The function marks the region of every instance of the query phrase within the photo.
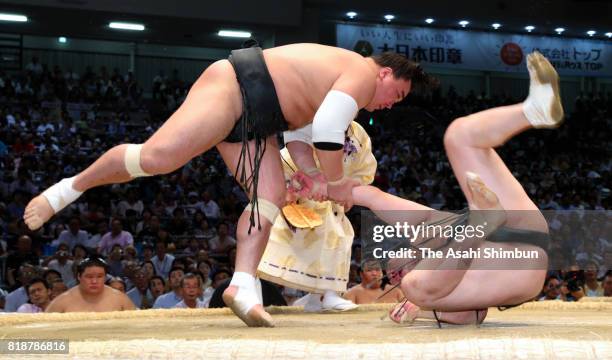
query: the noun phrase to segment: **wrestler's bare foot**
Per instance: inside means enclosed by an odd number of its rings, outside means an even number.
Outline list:
[[[496,228],[502,225],[506,219],[505,211],[500,202],[496,194],[489,188],[487,186],[478,174],[468,171],[466,174],[466,180],[470,194],[469,206],[471,210],[486,210],[486,214],[482,216],[486,216],[486,220],[492,228]]]
[[[243,305],[237,297],[239,288],[235,286],[229,286],[223,293],[222,298],[226,305],[249,327],[274,327],[274,323],[270,314],[266,312],[261,304],[257,304],[253,306],[245,313],[242,309]]]
[[[409,324],[413,322],[418,316],[420,311],[419,307],[406,300],[403,300],[395,306],[389,311],[389,318],[393,321],[399,324]]]
[[[23,218],[26,224],[30,230],[35,230],[41,227],[45,223],[54,215],[54,211],[48,201],[43,195],[39,195],[30,201],[27,206],[25,210]]]
[[[527,118],[532,125],[537,128],[553,128],[557,127],[562,123],[564,116],[564,112],[561,101],[559,85],[559,77],[556,71],[552,65],[543,55],[536,51],[527,56],[527,66],[530,77],[530,84],[529,95],[524,104],[524,112]]]

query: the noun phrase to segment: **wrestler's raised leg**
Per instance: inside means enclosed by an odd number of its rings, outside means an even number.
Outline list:
[[[273,326],[272,318],[263,308],[262,304],[256,300],[255,281],[256,270],[266,246],[274,219],[270,219],[274,214],[268,215],[270,211],[278,214],[278,210],[285,204],[285,180],[282,169],[279,148],[275,136],[271,136],[266,139],[266,150],[261,162],[257,196],[261,213],[259,219],[255,213],[255,226],[249,232],[251,211],[244,211],[239,220],[237,228],[237,250],[234,276],[230,285],[223,294],[223,298],[227,305],[249,326]],[[235,174],[242,144],[222,142],[216,146],[228,167]],[[251,175],[252,169],[247,165],[247,178]],[[252,153],[254,153],[254,143],[252,140],[249,144]],[[248,194],[251,199],[252,194]]]
[[[445,266],[447,262],[454,263],[462,259],[445,258],[439,260],[431,259],[423,260],[418,264],[417,269],[411,271],[402,278],[401,287],[408,300],[422,309],[449,312],[468,311],[506,304],[515,304],[531,299],[539,293],[546,271],[546,255],[543,249],[528,245],[505,243],[492,243],[484,241],[479,247],[493,248],[506,251],[521,250],[533,250],[538,252],[538,260],[529,259],[519,260],[514,259],[500,260],[496,263],[498,269],[514,268],[520,270],[482,270],[491,266],[491,259],[477,258],[471,260],[469,269],[446,270],[450,266]],[[474,184],[472,177],[468,180],[473,206],[483,209],[490,208],[493,194],[481,184]],[[518,278],[522,280],[514,282],[510,288],[507,284]],[[441,263],[432,265],[436,261]]]
[[[513,136],[532,127],[549,126],[559,124],[563,116],[558,89],[558,76],[548,61],[538,53],[528,58],[531,81],[530,94],[525,103],[487,110],[455,120],[449,127],[445,135],[445,147],[454,172],[469,203],[476,203],[474,188],[470,186],[467,174],[476,173],[498,198],[504,209],[521,211],[509,211],[506,225],[515,228],[547,232],[548,228],[543,216],[493,148],[502,144]],[[415,303],[426,308],[450,311],[474,309],[503,304],[513,304],[528,300],[539,293],[546,273],[547,256],[541,249],[526,245],[519,245],[523,249],[539,251],[539,260],[526,264],[526,270],[467,270],[452,291],[448,291],[448,274],[437,271],[413,271],[402,279],[402,288],[409,299]],[[475,259],[471,269],[483,269],[482,259]],[[496,244],[496,247],[511,249],[518,248],[517,244]],[[519,277],[523,280],[515,286],[507,287],[507,282]],[[450,279],[458,279],[451,275]]]
[[[140,151],[140,168],[149,175],[165,174],[171,172],[182,166],[192,158],[208,150],[223,140],[230,132],[242,112],[242,99],[234,70],[228,60],[221,60],[208,67],[191,88],[186,99],[176,112],[144,143]],[[133,179],[127,169],[125,160],[127,143],[110,149],[91,165],[73,178],[61,180],[49,196],[54,197],[55,208],[62,208],[78,198],[82,192],[101,185],[127,182]],[[51,218],[55,212],[46,196],[40,195],[29,202],[24,214],[24,220],[30,229],[38,228]]]
[[[444,141],[447,154],[456,177],[468,201],[472,201],[466,180],[466,172],[477,173],[487,185],[498,197],[503,208],[507,210],[531,210],[535,212],[529,216],[522,216],[517,212],[509,212],[507,226],[543,231],[547,230],[546,224],[542,216],[530,216],[537,214],[537,207],[529,197],[493,148],[501,145],[517,134],[533,127],[548,127],[558,125],[563,120],[563,115],[558,88],[558,77],[552,65],[539,53],[530,54],[527,60],[531,78],[530,95],[524,103],[490,109],[455,120],[446,131]]]

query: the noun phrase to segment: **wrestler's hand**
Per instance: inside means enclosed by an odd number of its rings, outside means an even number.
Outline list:
[[[317,201],[325,201],[328,199],[327,188],[327,181],[325,177],[321,172],[317,170],[316,172],[312,172],[307,175],[313,180],[313,188],[310,194],[309,199]]]
[[[291,186],[289,186],[285,194],[285,203],[287,204],[296,203],[298,198],[298,196]]]
[[[302,171],[298,171],[292,176],[288,190],[288,191],[293,193],[300,197],[318,201],[323,201],[327,200],[327,184],[324,177],[321,173],[315,174],[312,177],[307,175]]]
[[[327,183],[328,198],[338,203],[343,206],[345,211],[349,211],[353,205],[353,201],[352,192],[353,187],[360,185],[359,181],[349,178],[345,177],[338,181]]]
[[[405,275],[409,272],[405,267],[406,263],[406,259],[390,259],[387,265],[386,271],[388,280],[391,285],[396,285],[400,283]]]
[[[306,197],[306,195],[310,193],[314,185],[313,180],[304,173],[298,169],[291,177],[287,190],[293,194],[298,197]]]

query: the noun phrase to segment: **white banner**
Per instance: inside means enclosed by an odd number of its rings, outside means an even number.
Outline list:
[[[561,74],[585,76],[612,76],[612,40],[588,40],[547,36],[519,35],[483,32],[423,28],[415,27],[365,26],[337,24],[337,46],[358,52],[365,56],[386,51],[393,51],[404,54],[428,67],[437,67],[508,72],[525,72],[525,58],[528,53],[537,50],[549,59]]]

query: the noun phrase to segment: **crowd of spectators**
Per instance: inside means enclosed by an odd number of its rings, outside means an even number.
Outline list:
[[[129,183],[96,188],[88,192],[37,231],[30,231],[21,220],[25,206],[32,197],[64,177],[73,176],[115,144],[124,142],[139,143],[144,141],[184,99],[189,84],[180,80],[175,72],[170,80],[162,72],[153,80],[152,97],[146,97],[131,73],[121,74],[115,68],[111,74],[103,67],[96,73],[90,67],[82,74],[56,66],[51,70],[34,58],[22,73],[0,73],[0,255],[1,272],[0,309],[15,311],[27,301],[43,310],[50,300],[77,286],[78,263],[95,255],[103,258],[107,266],[107,284],[127,294],[138,308],[183,306],[194,307],[208,306],[214,292],[232,276],[236,251],[235,226],[247,200],[214,149],[194,159],[182,168],[166,176],[141,178]],[[576,281],[584,296],[603,295],[605,286],[612,279],[604,276],[611,262],[610,222],[596,212],[610,208],[610,133],[612,118],[612,94],[579,96],[564,126],[555,131],[526,132],[499,149],[501,156],[538,206],[545,210],[573,210],[579,215],[552,215],[556,221],[551,231],[563,233],[562,240],[553,243],[561,271],[551,272],[542,294],[544,298],[556,297],[549,288],[565,284],[568,296],[557,295],[565,300],[580,297],[571,295]],[[448,163],[442,144],[443,131],[454,118],[487,108],[517,102],[507,97],[459,96],[451,88],[447,93],[436,92],[428,97],[411,96],[394,109],[358,116],[371,136],[378,165],[374,185],[385,191],[440,209],[463,209],[466,204]],[[355,251],[349,287],[359,283],[360,251]],[[349,214],[359,235],[359,208]],[[579,224],[584,216],[592,216],[598,227]],[[297,297],[293,290],[280,288],[289,299]],[[579,265],[578,275],[572,271],[571,265]],[[607,297],[612,290],[608,284]]]

